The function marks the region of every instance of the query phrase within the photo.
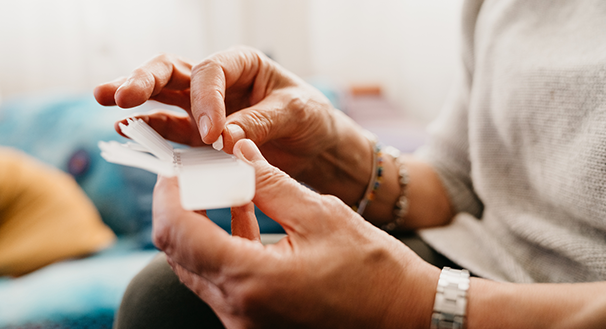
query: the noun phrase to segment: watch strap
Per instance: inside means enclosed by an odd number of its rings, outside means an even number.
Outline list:
[[[465,327],[465,319],[467,303],[467,290],[469,289],[470,277],[469,271],[465,270],[456,270],[448,267],[444,267],[439,278],[432,317],[431,324],[432,329],[447,329],[455,328],[460,329]]]

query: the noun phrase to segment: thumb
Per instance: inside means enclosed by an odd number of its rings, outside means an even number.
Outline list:
[[[234,155],[254,167],[256,176],[256,193],[253,201],[256,206],[267,215],[282,225],[288,235],[292,232],[305,233],[308,228],[314,227],[316,221],[321,217],[319,213],[323,208],[322,196],[312,191],[293,179],[285,173],[267,162],[255,144],[250,139],[242,139],[235,144]]]
[[[285,106],[283,100],[276,95],[270,95],[258,103],[248,108],[242,109],[229,115],[226,119],[226,125],[222,133],[224,141],[224,150],[230,154],[232,149],[239,140],[246,138],[251,140],[258,145],[262,145],[269,141],[280,137],[287,132],[291,134],[294,128],[292,126],[293,122],[288,111],[284,111]]]

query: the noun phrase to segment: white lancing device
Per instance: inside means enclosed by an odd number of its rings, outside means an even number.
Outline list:
[[[108,142],[99,141],[99,146],[102,151],[101,156],[109,162],[139,168],[168,177],[177,176],[179,182],[180,198],[183,208],[187,210],[201,210],[240,206],[249,203],[255,195],[255,177],[254,168],[236,157],[209,147],[200,147],[180,149],[176,149],[141,119],[133,120],[128,118],[127,125],[120,124],[121,131],[135,142],[123,144],[114,141]]]

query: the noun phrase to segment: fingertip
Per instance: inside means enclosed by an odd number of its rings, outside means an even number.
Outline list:
[[[215,142],[221,134],[225,128],[226,116],[224,95],[226,90],[224,73],[220,66],[216,65],[209,65],[210,61],[205,61],[192,69],[191,84],[191,113],[198,126],[202,141],[207,144],[211,144]]]
[[[171,190],[176,189],[178,190],[178,182],[175,177],[169,177],[158,174],[157,177],[156,183],[154,189],[154,196],[157,194],[164,195],[168,195],[175,192],[170,192]],[[176,205],[171,205],[172,208]],[[172,180],[175,179],[174,181]]]
[[[228,153],[233,154],[235,145],[239,140],[246,138],[245,132],[239,125],[235,124],[228,124],[222,133],[223,139],[223,147],[224,145],[223,151]]]
[[[240,139],[234,147],[234,155],[243,160],[250,163],[258,161],[266,161],[262,154],[254,142],[249,139]]]
[[[157,180],[156,184],[159,185],[175,185],[175,187],[178,183],[176,182],[178,182],[176,177],[172,176],[171,177],[158,174],[157,176]]]
[[[120,77],[118,79],[98,85],[93,92],[94,96],[98,103],[104,106],[116,106],[115,98],[115,94],[118,88],[126,81],[126,77]]]
[[[125,137],[128,137],[123,134],[121,129],[120,124],[126,124],[126,119],[121,120],[117,121],[114,124],[114,128],[116,132]]]
[[[108,84],[103,84],[98,86],[94,89],[93,94],[96,100],[100,105],[107,106],[115,106],[116,104],[114,98],[114,91],[115,89],[111,87],[113,86],[108,86]]]
[[[212,118],[207,114],[202,114],[198,120],[198,127],[202,141],[207,144],[212,144],[216,142],[222,135],[225,125],[225,118],[220,116],[219,117],[215,116]]]
[[[232,207],[231,210],[232,219],[231,223],[232,235],[241,237],[249,240],[256,241],[260,241],[260,232],[258,223],[254,211],[254,205],[251,201],[250,203],[237,207]]]
[[[234,145],[238,141],[246,138],[246,135],[243,129],[239,125],[235,124],[229,124],[225,127],[229,137]]]

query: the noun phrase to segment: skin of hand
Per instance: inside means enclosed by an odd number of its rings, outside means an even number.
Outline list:
[[[167,256],[169,263],[182,281],[194,292],[209,304],[228,328],[394,328],[411,327],[428,328],[439,270],[423,261],[402,243],[367,222],[336,197],[318,194],[306,188],[266,161],[253,142],[245,139],[235,145],[234,154],[254,167],[256,172],[256,194],[252,202],[283,226],[288,235],[276,244],[264,246],[260,243],[259,232],[252,204],[232,209],[232,237],[206,218],[204,211],[193,212],[182,209],[179,200],[178,181],[173,178],[159,178],[154,193],[153,224],[153,241]]]
[[[231,153],[235,142],[244,138],[251,139],[257,144],[268,161],[295,177],[313,170],[315,166],[311,163],[321,153],[335,146],[341,137],[339,126],[352,125],[347,129],[359,129],[351,122],[347,122],[321,93],[256,50],[245,47],[239,47],[212,55],[196,65],[178,57],[167,55],[157,56],[132,72],[130,76],[100,85],[95,90],[95,97],[100,104],[108,106],[115,105],[125,108],[130,108],[151,100],[178,106],[188,112],[188,117],[165,112],[159,112],[139,117],[166,138],[175,142],[196,146],[213,143],[223,134],[225,152]]]
[[[100,104],[128,108],[140,105],[150,99],[183,108],[189,115],[161,112],[138,116],[166,138],[172,141],[193,146],[199,146],[214,142],[219,134],[223,135],[225,152],[232,153],[235,142],[244,138],[253,140],[270,163],[320,192],[337,196],[350,206],[362,199],[371,175],[373,147],[364,136],[363,131],[355,122],[333,107],[321,93],[254,49],[239,47],[215,54],[196,65],[178,57],[167,55],[157,56],[132,72],[131,76],[100,85],[95,90],[95,97]],[[411,201],[407,229],[445,224],[452,216],[447,197],[435,173],[426,165],[412,161],[408,165],[412,179],[407,192]],[[399,194],[397,170],[390,158],[384,165],[384,182],[364,214],[366,219],[378,225],[391,221],[393,216],[393,208]],[[198,123],[202,121],[210,123],[207,135]],[[203,143],[200,135],[205,136]],[[120,131],[116,122],[116,131]]]
[[[337,196],[350,206],[362,199],[371,175],[373,147],[365,137],[361,128],[349,118],[331,106],[329,102],[321,93],[254,49],[239,47],[215,54],[196,65],[178,57],[167,55],[157,56],[132,72],[131,76],[100,85],[95,90],[95,97],[100,104],[128,108],[140,105],[150,99],[183,108],[189,115],[161,112],[138,116],[163,136],[172,141],[193,146],[203,146],[200,130],[206,143],[212,143],[221,133],[224,138],[224,150],[231,154],[236,141],[247,137],[255,142],[269,162],[320,192]],[[411,204],[405,229],[445,225],[453,216],[446,193],[431,166],[410,159],[407,164],[411,179],[406,191]],[[393,220],[393,208],[399,194],[398,171],[391,158],[384,162],[384,181],[364,215],[367,220],[379,225]],[[207,135],[199,124],[202,120],[210,124]],[[116,131],[120,131],[116,122]]]
[[[336,198],[311,192],[268,164],[248,141],[234,148],[237,141],[248,137],[256,142],[269,162],[320,191],[338,196],[350,205],[358,201],[370,178],[372,150],[357,125],[334,109],[321,94],[258,52],[248,48],[237,48],[214,55],[196,66],[180,58],[164,55],[156,57],[133,72],[131,76],[101,85],[94,92],[99,104],[134,107],[150,99],[181,107],[189,113],[185,116],[162,112],[139,116],[166,138],[179,143],[197,146],[213,142],[223,133],[226,152],[233,152],[256,167],[258,192],[253,202],[285,228],[289,236],[274,246],[261,246],[251,204],[233,209],[232,237],[208,220],[203,212],[187,212],[179,206],[177,180],[160,178],[155,192],[154,213],[154,241],[166,254],[175,271],[190,288],[213,307],[228,327],[311,327],[315,328],[330,327],[428,327],[439,270],[421,260],[398,241],[364,221]],[[539,327],[584,328],[604,328],[606,283],[531,285],[505,284],[472,278],[469,291],[468,328],[535,328]],[[447,224],[453,214],[445,191],[432,167],[409,157],[407,163],[410,179],[406,192],[411,206],[404,225],[409,229]],[[378,225],[388,221],[398,194],[397,171],[392,161],[385,161],[383,184],[364,216]]]

